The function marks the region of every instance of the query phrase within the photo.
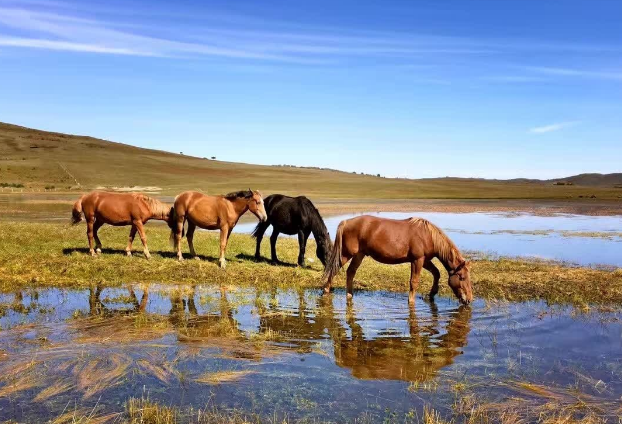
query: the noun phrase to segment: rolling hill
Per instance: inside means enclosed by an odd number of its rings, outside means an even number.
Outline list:
[[[174,194],[186,190],[194,189],[212,193],[219,193],[251,187],[270,193],[304,194],[325,198],[397,199],[433,198],[468,199],[523,198],[547,198],[556,199],[595,196],[604,200],[622,197],[622,189],[614,187],[622,183],[622,174],[585,174],[551,181],[525,180],[492,180],[461,178],[395,179],[349,173],[334,170],[283,166],[266,166],[218,161],[147,149],[88,137],[41,131],[0,122],[0,184],[7,186],[22,186],[25,191],[52,187],[56,190],[78,189],[82,191],[99,187],[135,188],[158,187],[163,194]],[[574,185],[554,185],[559,181],[571,181]]]

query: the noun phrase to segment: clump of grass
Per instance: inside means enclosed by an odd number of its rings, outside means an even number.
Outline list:
[[[43,402],[68,391],[73,389],[74,385],[70,382],[64,381],[57,381],[42,390],[34,397],[33,402]]]
[[[235,382],[248,376],[256,373],[255,371],[247,370],[240,370],[236,371],[231,370],[227,371],[221,371],[209,373],[205,373],[195,379],[196,382],[213,385]]]

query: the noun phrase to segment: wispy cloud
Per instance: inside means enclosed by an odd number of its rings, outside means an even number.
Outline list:
[[[320,63],[339,57],[366,57],[389,56],[398,57],[428,55],[463,55],[491,53],[489,48],[458,43],[453,38],[435,37],[425,37],[407,40],[387,34],[381,35],[335,33],[328,31],[305,32],[267,31],[248,29],[243,25],[230,25],[223,27],[211,21],[206,24],[181,26],[174,24],[162,27],[135,27],[119,20],[109,21],[70,14],[64,10],[34,10],[15,7],[0,7],[0,46],[75,51],[95,53],[166,57],[210,56],[301,63]],[[2,31],[3,27],[11,32]]]
[[[547,125],[543,126],[534,127],[528,130],[531,133],[536,134],[540,134],[552,132],[557,131],[570,127],[575,126],[581,123],[581,121],[566,121],[564,122],[560,122]]]
[[[528,71],[543,75],[566,77],[573,77],[586,78],[622,81],[622,70],[617,72],[613,72],[594,70],[589,70],[570,68],[552,67],[530,66],[523,68]]]
[[[301,64],[330,64],[340,61],[351,63],[351,59],[377,64],[380,59],[395,59],[392,63],[432,62],[434,58],[447,62],[457,57],[488,57],[516,52],[524,52],[545,50],[562,52],[589,49],[596,51],[609,51],[609,46],[586,46],[569,43],[550,43],[534,40],[506,40],[422,34],[388,32],[311,26],[295,22],[273,21],[264,17],[232,14],[215,11],[209,14],[204,10],[194,15],[189,11],[161,10],[155,7],[144,10],[133,10],[129,7],[108,8],[104,6],[80,2],[74,4],[55,0],[0,0],[0,45],[12,48],[30,48],[92,53],[175,58],[186,57],[215,57]],[[516,76],[512,82],[527,81],[529,76]]]

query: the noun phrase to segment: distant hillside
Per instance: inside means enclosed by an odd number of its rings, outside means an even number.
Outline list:
[[[561,182],[570,182],[575,185],[597,187],[607,187],[622,186],[622,173],[601,174],[597,173],[586,173],[563,178],[562,179],[548,180],[552,183]]]
[[[325,169],[282,166],[265,166],[225,162],[141,148],[88,137],[48,132],[0,123],[0,186],[15,187],[19,190],[39,190],[45,188],[57,190],[88,190],[99,187],[112,187],[141,190],[149,186],[166,194],[175,194],[185,190],[200,190],[214,194],[251,187],[267,193],[305,194],[313,197],[377,199],[440,198],[560,198],[596,196],[600,198],[617,198],[622,195],[622,190],[613,187],[621,183],[620,174],[601,175],[589,174],[567,178],[573,185],[553,185],[557,180],[547,181],[518,180],[512,181],[452,178],[421,179],[417,180],[384,178]]]

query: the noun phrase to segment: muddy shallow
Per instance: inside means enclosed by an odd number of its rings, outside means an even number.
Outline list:
[[[429,404],[450,418],[470,395],[489,402],[520,401],[521,410],[528,411],[553,401],[563,405],[582,401],[603,415],[616,416],[622,394],[622,326],[620,313],[593,312],[586,314],[541,303],[492,304],[476,301],[472,307],[460,307],[454,299],[440,299],[431,304],[417,298],[416,310],[408,309],[406,293],[356,292],[353,304],[347,306],[343,292],[320,298],[316,290],[259,292],[234,287],[133,285],[125,288],[94,287],[90,290],[32,290],[0,295],[0,419],[37,422],[60,415],[66,407],[95,409],[97,414],[122,412],[127,398],[147,396],[166,405],[235,408],[267,415],[286,413],[290,419],[313,417],[341,421],[366,415],[375,419],[407,415]]]

